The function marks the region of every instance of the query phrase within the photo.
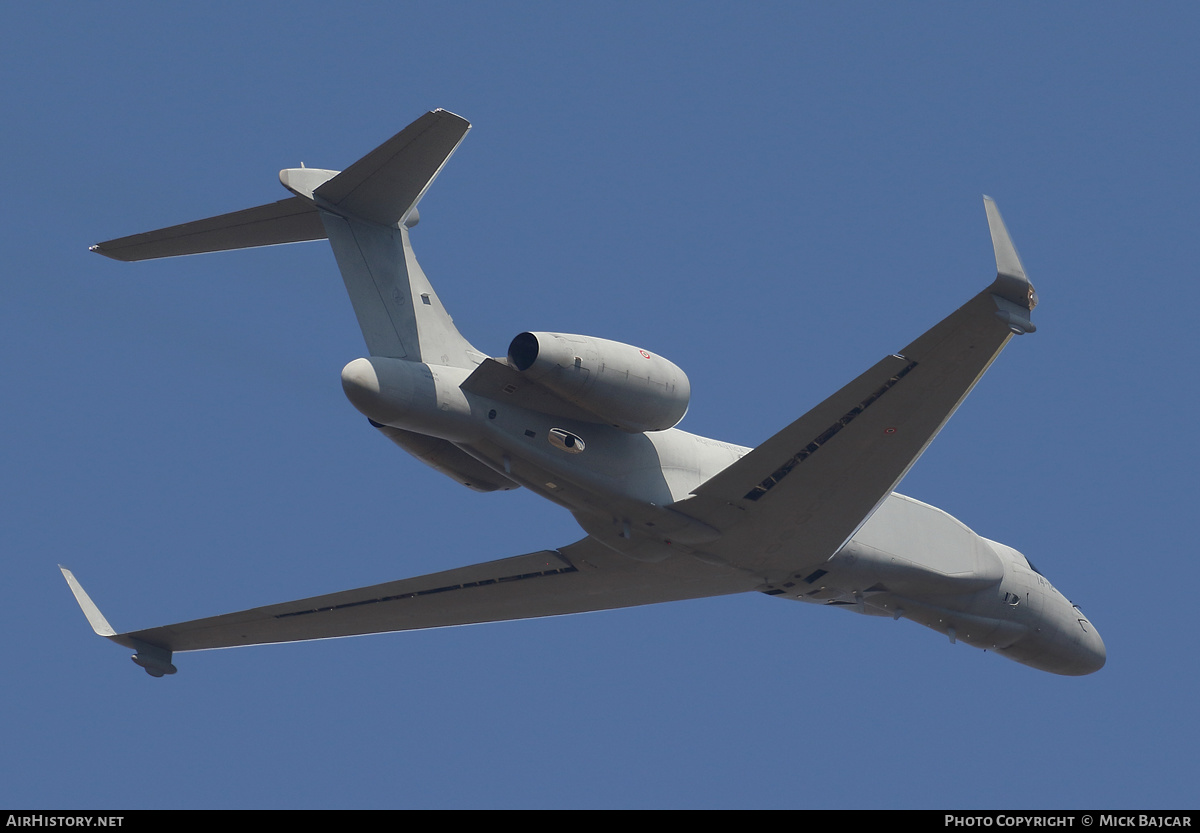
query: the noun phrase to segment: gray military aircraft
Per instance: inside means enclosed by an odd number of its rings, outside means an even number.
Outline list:
[[[1029,318],[1037,299],[994,202],[984,197],[998,271],[995,281],[911,344],[889,355],[754,450],[677,430],[691,396],[688,377],[668,359],[636,347],[595,337],[524,331],[513,339],[504,358],[480,353],[459,333],[412,253],[409,231],[418,221],[417,204],[471,127],[463,118],[439,109],[428,113],[342,172],[304,168],[282,170],[279,180],[295,196],[255,208],[98,244],[92,250],[117,260],[130,261],[328,238],[334,252],[370,355],[347,363],[341,377],[346,396],[382,435],[433,468],[477,492],[527,488],[571,511],[587,536],[568,546],[352,590],[134,632],[116,633],[67,568],[62,572],[95,632],[136,652],[131,659],[155,677],[176,673],[172,653],[560,615],[751,591],[919,623],[946,636],[1058,675],[1085,675],[1105,665],[1105,647],[1094,626],[1016,550],[976,534],[944,511],[892,491],[1012,337],[1036,330]]]

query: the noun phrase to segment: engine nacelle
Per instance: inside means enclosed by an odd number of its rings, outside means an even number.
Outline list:
[[[515,337],[508,348],[509,365],[562,398],[595,416],[597,421],[634,433],[665,430],[677,424],[686,413],[690,398],[690,382],[682,370],[666,359],[633,346],[604,339],[570,334],[524,332]]]

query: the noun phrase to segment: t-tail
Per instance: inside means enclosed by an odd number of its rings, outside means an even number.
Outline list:
[[[424,115],[342,172],[301,167],[279,171],[280,182],[296,196],[274,203],[97,244],[91,250],[117,260],[133,261],[325,239],[331,243],[370,355],[472,369],[483,358],[457,330],[413,254],[408,230],[420,220],[416,206],[471,127],[468,121],[440,108]]]

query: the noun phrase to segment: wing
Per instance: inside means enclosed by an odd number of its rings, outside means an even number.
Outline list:
[[[1028,317],[1037,300],[992,200],[984,198],[997,260],[997,278],[992,284],[900,352],[887,357],[733,465],[695,489],[692,496],[670,507],[722,531],[722,537],[705,548],[737,566],[771,575],[823,562],[842,547],[909,470],[1014,334],[1034,331]]]
[[[612,551],[588,537],[569,546],[378,585],[133,632],[116,633],[68,570],[61,569],[95,632],[138,652],[133,659],[155,676],[175,672],[170,656],[175,652],[309,640],[571,614],[757,590],[762,581],[739,570],[707,564],[685,556],[651,564],[635,561]]]

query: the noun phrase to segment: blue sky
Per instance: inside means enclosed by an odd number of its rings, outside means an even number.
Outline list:
[[[1195,808],[1197,762],[1194,508],[1197,496],[1193,343],[1198,308],[1198,11],[1194,4],[479,4],[50,4],[6,5],[0,145],[5,160],[3,362],[4,668],[0,806],[37,808],[382,807]],[[525,492],[477,496],[407,457],[370,429],[341,394],[338,371],[364,349],[329,248],[320,243],[129,265],[90,255],[90,243],[284,198],[275,173],[285,166],[343,167],[434,106],[460,113],[476,126],[425,200],[413,241],[423,266],[468,338],[497,356],[522,329],[578,332],[635,343],[665,355],[689,372],[694,396],[684,430],[754,445],[974,295],[995,273],[980,194],[995,196],[1041,297],[1036,335],[1016,338],[900,488],[1023,552],[1096,623],[1108,645],[1108,667],[1087,679],[1056,678],[899,623],[750,595],[559,619],[178,656],[179,675],[154,681],[89,630],[54,565],[70,565],[116,627],[129,630],[569,544],[580,536],[569,515]]]

